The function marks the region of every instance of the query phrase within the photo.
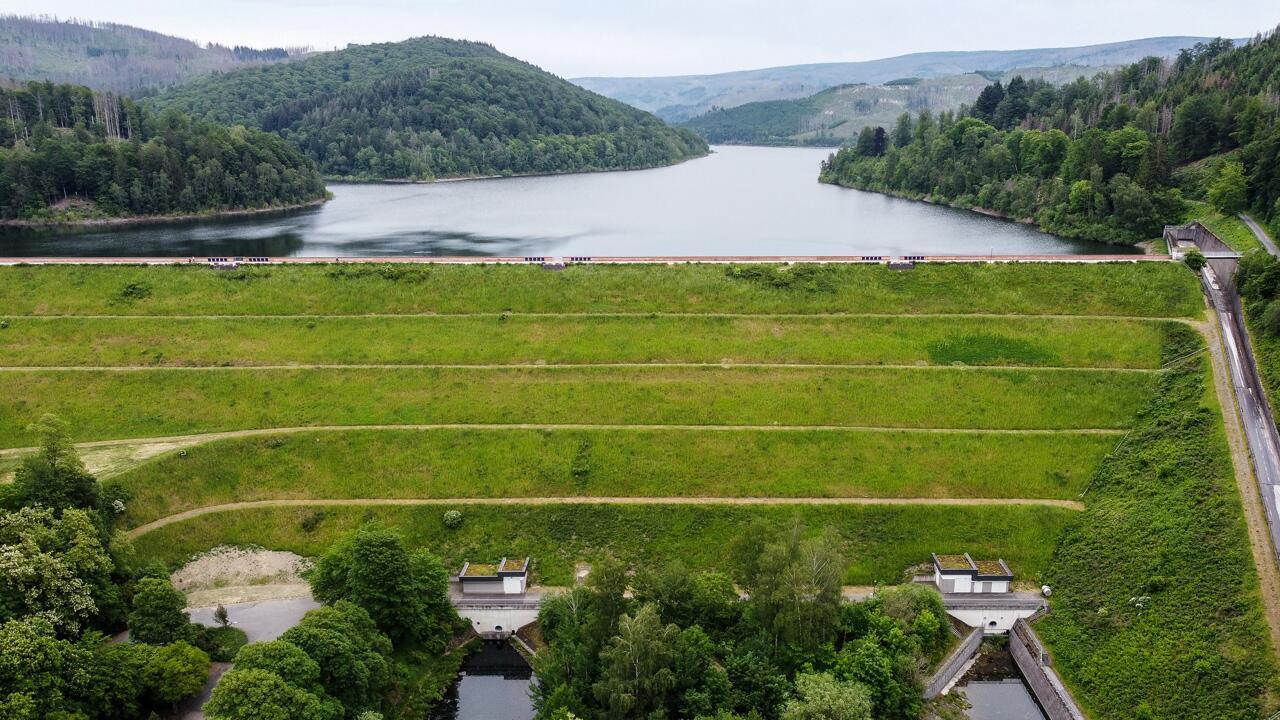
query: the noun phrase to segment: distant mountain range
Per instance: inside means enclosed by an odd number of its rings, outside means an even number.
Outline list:
[[[37,80],[83,85],[99,90],[133,94],[141,94],[179,83],[191,77],[243,67],[283,61],[305,53],[306,49],[259,49],[213,45],[202,46],[192,41],[125,25],[36,17],[0,15],[0,77],[18,81]]]
[[[1151,38],[1081,47],[991,51],[963,51],[918,53],[871,61],[798,65],[706,75],[619,78],[588,77],[571,80],[578,85],[653,113],[670,122],[682,122],[716,108],[730,108],[752,102],[804,98],[834,86],[861,83],[879,85],[895,79],[957,76],[982,71],[998,73],[1019,68],[1048,68],[1071,65],[1094,68],[1128,64],[1149,56],[1169,57],[1210,38],[1184,36]]]

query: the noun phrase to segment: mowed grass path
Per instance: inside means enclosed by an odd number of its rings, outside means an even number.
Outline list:
[[[1117,435],[1055,435],[937,434],[902,432],[762,431],[725,432],[674,430],[596,431],[471,430],[313,432],[215,441],[151,461],[110,480],[134,496],[122,521],[130,528],[186,510],[233,502],[275,499],[585,497],[798,497],[1077,498],[1093,468],[1121,440]]]
[[[592,316],[564,317],[492,316],[269,318],[9,318],[9,327],[0,333],[0,366],[242,366],[296,364],[511,364],[718,363],[947,364],[1129,368],[1158,367],[1161,343],[1169,322],[1062,318],[922,317],[754,317]]]
[[[579,265],[554,273],[532,266],[459,266],[389,265],[271,266],[219,272],[203,266],[128,267],[114,266],[23,266],[0,269],[0,307],[5,315],[173,315],[497,313],[506,312],[876,313],[880,314],[989,313],[1163,317],[1200,317],[1204,307],[1194,275],[1172,263],[1060,264],[924,264],[908,272],[894,272],[881,265],[775,266],[674,265]]]
[[[840,537],[847,562],[844,583],[901,582],[903,569],[927,561],[931,552],[1003,556],[1020,579],[1036,581],[1047,564],[1056,538],[1074,511],[1046,507],[1008,506],[960,507],[924,506],[674,506],[566,505],[562,506],[439,506],[305,507],[261,508],[205,515],[158,529],[133,540],[139,557],[174,564],[219,544],[257,545],[315,556],[367,520],[377,520],[399,529],[412,547],[426,547],[443,556],[448,567],[460,566],[464,559],[531,555],[537,582],[550,585],[571,585],[575,563],[610,555],[642,566],[678,560],[694,569],[722,569],[729,558],[729,545],[758,519],[779,526],[798,518],[813,533],[831,527]],[[444,529],[441,518],[448,509],[462,510],[464,522],[458,530]]]
[[[1152,390],[1158,374],[1116,371],[1068,372],[1050,370],[827,368],[651,368],[598,366],[573,368],[465,369],[181,370],[112,371],[47,370],[0,373],[0,447],[25,447],[35,443],[25,424],[47,412],[69,421],[76,440],[153,437],[225,430],[319,425],[458,424],[547,424],[849,426],[988,429],[1113,429],[1125,427]]]

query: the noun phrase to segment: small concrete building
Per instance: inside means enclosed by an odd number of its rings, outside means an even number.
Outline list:
[[[945,594],[954,593],[1009,593],[1013,575],[1003,559],[974,561],[969,554],[960,555],[932,555],[934,568],[934,581],[939,591]]]
[[[504,557],[498,564],[465,562],[458,576],[461,592],[465,595],[522,595],[526,592],[529,558],[518,560]]]

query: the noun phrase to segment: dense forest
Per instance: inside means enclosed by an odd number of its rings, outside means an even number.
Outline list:
[[[233,48],[213,44],[202,46],[188,40],[125,25],[59,19],[47,16],[32,17],[0,14],[0,78],[84,85],[100,90],[132,94],[145,94],[202,74],[285,60],[308,52],[305,48],[292,49],[274,48],[262,50],[238,46]]]
[[[1239,161],[1222,163],[1223,171],[1205,182],[1228,184],[1241,182],[1222,173],[1238,174],[1244,185],[1240,192],[1216,194],[1225,212],[1248,208],[1266,219],[1280,213],[1280,126],[1277,122],[1280,87],[1280,36],[1271,32],[1240,47],[1225,39],[1196,45],[1170,61],[1150,58],[1117,71],[1058,87],[1022,77],[986,88],[972,106],[955,113],[903,115],[891,129],[866,129],[853,147],[843,149],[822,166],[822,181],[966,207],[982,207],[1017,218],[1031,218],[1047,231],[1065,236],[1128,244],[1159,236],[1162,225],[1181,221],[1185,206],[1170,177],[1176,165],[1231,151],[1238,151]]]
[[[275,132],[297,144],[327,176],[360,179],[425,179],[454,176],[542,173],[651,167],[677,162],[706,152],[706,145],[691,132],[670,128],[653,116],[580,88],[479,43],[428,37],[401,42],[353,47],[292,62],[204,77],[164,92],[152,101],[157,108],[176,108],[208,120],[244,124]]]
[[[124,216],[170,215],[294,205],[325,197],[324,185],[313,164],[288,142],[263,131],[203,122],[176,111],[155,112],[131,100],[77,86],[30,83],[26,88],[0,91],[0,219],[73,221]]]
[[[919,718],[923,707],[921,678],[946,652],[951,636],[939,593],[917,585],[881,588],[869,601],[850,603],[841,599],[839,542],[829,534],[814,536],[797,525],[781,531],[763,524],[746,528],[734,548],[732,573],[693,573],[676,563],[632,572],[616,561],[596,564],[585,585],[543,601],[538,622],[549,647],[536,658],[535,704],[541,717],[801,720],[822,718],[900,720]]]

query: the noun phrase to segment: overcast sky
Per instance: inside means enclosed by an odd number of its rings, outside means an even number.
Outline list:
[[[115,0],[0,0],[0,13],[46,14],[129,24],[206,42],[260,47],[309,45],[321,49],[431,34],[490,42],[501,50],[563,76],[696,74],[801,63],[874,59],[914,52],[1072,46],[1165,35],[1245,37],[1280,24],[1280,3],[1273,0],[915,0],[865,2],[861,0],[371,0]]]

